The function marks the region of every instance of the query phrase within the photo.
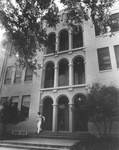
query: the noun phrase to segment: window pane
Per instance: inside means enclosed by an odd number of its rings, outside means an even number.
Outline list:
[[[32,69],[29,67],[27,67],[26,70],[25,77],[25,81],[32,81],[33,73]]]
[[[101,34],[101,30],[98,24],[98,20],[99,19],[95,20],[94,27],[95,25],[95,35],[98,36]]]
[[[98,56],[99,68],[100,72],[102,70],[107,70],[111,69],[111,64],[109,52],[109,48],[107,47],[105,48],[98,49]]]
[[[73,37],[73,48],[76,48],[84,46],[83,45],[83,40],[82,29],[79,29],[81,30],[77,32],[75,31],[74,30]]]
[[[18,104],[19,98],[18,96],[15,96],[11,98],[11,104],[14,109],[14,111],[17,111]]]
[[[7,67],[7,69],[5,79],[5,84],[10,84],[11,82],[12,75],[13,71],[13,67],[11,66],[9,67]]]
[[[16,69],[15,75],[15,79],[14,82],[16,83],[20,83],[21,82],[22,74],[22,67],[19,68],[18,66]]]
[[[8,101],[9,99],[9,97],[2,97],[0,103],[2,105]]]
[[[30,96],[23,96],[22,101],[21,110],[21,114],[24,116],[22,117],[28,118],[29,114],[30,100]]]
[[[115,54],[117,66],[118,69],[119,67],[119,45],[115,45],[117,46],[114,46]]]
[[[119,31],[119,13],[118,13],[111,15],[112,25],[111,26],[111,30],[112,32]]]

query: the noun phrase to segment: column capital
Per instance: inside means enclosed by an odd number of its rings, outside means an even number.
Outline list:
[[[55,68],[53,69],[58,68],[60,67],[56,65],[56,66],[53,67]]]
[[[71,63],[67,66],[73,66],[75,64]]]
[[[56,39],[59,38],[59,35],[56,35]]]
[[[74,103],[68,103],[68,105],[72,105],[73,107]]]
[[[58,106],[58,104],[52,104],[52,106]]]

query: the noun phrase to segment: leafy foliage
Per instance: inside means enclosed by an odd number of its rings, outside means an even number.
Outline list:
[[[99,27],[102,33],[107,33],[109,25],[110,27],[112,22],[109,9],[111,8],[116,1],[117,0],[71,0],[73,1],[67,0],[61,0],[59,1],[65,5],[63,6],[67,6],[65,10],[67,15],[67,19],[66,22],[67,22],[69,26],[74,27],[78,27],[82,25],[83,20],[88,20],[89,18],[91,19],[93,23],[98,24]]]
[[[2,124],[2,132],[5,133],[7,128],[7,124],[16,124],[20,122],[25,120],[26,119],[22,116],[21,115],[20,111],[15,108],[13,104],[13,107],[11,103],[10,102],[10,101],[6,101],[8,102],[3,103],[3,107],[1,111],[0,112],[0,121]]]
[[[113,117],[118,114],[118,97],[117,88],[113,86],[106,86],[99,83],[94,83],[90,89],[90,93],[88,95],[87,107],[88,115],[89,119],[97,125],[100,122],[104,122],[105,130],[104,132],[106,132],[106,126],[107,122],[109,122],[111,126],[112,125]]]
[[[19,56],[19,60],[23,63],[29,64],[30,65],[36,67],[37,61],[35,57],[37,53],[37,50],[40,50],[46,43],[46,37],[47,37],[45,29],[43,27],[43,23],[47,22],[48,27],[54,27],[58,22],[58,18],[59,20],[57,13],[58,13],[58,9],[55,4],[54,1],[48,0],[33,0],[35,1],[29,0],[16,0],[16,4],[11,3],[11,1],[6,1],[5,6],[3,10],[0,10],[0,19],[2,24],[5,28],[7,32],[8,37],[8,41],[13,44],[15,52],[17,52]]]
[[[5,0],[4,3],[4,7],[0,12],[0,20],[4,28],[6,29],[8,37],[8,41],[14,46],[14,52],[18,54],[19,62],[25,64],[23,65],[29,64],[33,69],[37,69],[37,60],[35,56],[36,56],[38,51],[40,51],[45,45],[46,47],[47,41],[46,43],[47,38],[46,29],[45,31],[44,25],[46,25],[50,27],[55,27],[59,20],[58,12],[58,8],[54,2],[54,0],[16,0],[16,3],[14,4],[9,0]],[[66,24],[70,27],[72,27],[78,31],[80,26],[82,26],[83,19],[84,20],[88,20],[90,17],[94,23],[98,24],[99,28],[101,29],[102,33],[106,33],[107,31],[107,27],[112,25],[110,15],[109,8],[112,7],[116,0],[60,0],[60,2],[64,4],[65,8],[66,18]]]

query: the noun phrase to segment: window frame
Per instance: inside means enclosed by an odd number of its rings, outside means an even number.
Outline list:
[[[98,59],[98,63],[99,71],[103,71],[110,70],[112,69],[111,60],[110,56],[109,47],[105,47],[101,48],[98,48],[97,51]],[[104,51],[105,49],[105,53]],[[103,55],[104,54],[106,55]]]
[[[24,80],[25,82],[29,82],[33,80],[33,70],[28,66],[27,65],[25,72],[25,76]],[[32,74],[31,72],[30,76],[28,71],[29,69],[32,70]],[[30,78],[30,80],[28,79],[26,78]]]
[[[13,75],[13,66],[8,66],[6,70],[6,74],[5,74],[5,80],[4,80],[4,84],[11,84],[12,76]],[[9,70],[8,69],[11,68],[11,70],[10,69],[11,73],[10,73],[10,77],[8,75],[9,75]],[[8,76],[8,77],[7,76]],[[8,82],[9,81],[9,82]]]
[[[15,84],[20,83],[21,83],[22,79],[23,68],[18,66],[17,66],[15,71],[14,82]],[[20,74],[20,76],[17,75],[19,75],[19,71],[21,71]],[[18,76],[18,77],[17,78],[17,76]]]
[[[114,49],[116,62],[117,68],[119,68],[119,60],[118,56],[119,52],[119,45],[114,45]],[[117,46],[117,49],[116,48]],[[117,54],[116,52],[117,51]]]
[[[28,119],[29,118],[30,102],[31,101],[31,95],[24,95],[22,96],[22,101],[21,101],[21,115],[23,115],[23,117],[25,117],[25,119]],[[26,115],[26,110],[25,109],[23,110],[23,100],[24,100],[24,97],[29,97],[29,107],[28,107],[28,112],[27,112],[27,115]],[[24,115],[25,114],[25,115]],[[25,115],[26,115],[26,116]]]

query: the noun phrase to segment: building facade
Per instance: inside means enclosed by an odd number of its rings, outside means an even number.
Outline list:
[[[114,36],[110,37],[108,36],[100,35],[99,32],[91,22],[90,20],[83,22],[82,28],[79,28],[79,32],[77,33],[70,29],[65,25],[65,14],[62,10],[60,13],[60,22],[55,29],[46,27],[47,32],[48,36],[48,45],[44,52],[40,51],[37,57],[42,67],[38,72],[38,76],[34,75],[30,68],[20,68],[14,67],[15,56],[10,53],[11,46],[8,47],[6,52],[1,71],[0,96],[1,100],[1,104],[10,98],[15,107],[19,109],[24,116],[25,116],[26,120],[15,125],[10,125],[9,130],[13,131],[17,130],[21,131],[36,132],[36,120],[37,112],[39,111],[45,116],[46,120],[44,123],[43,128],[44,131],[57,132],[77,132],[88,131],[88,122],[86,114],[81,108],[86,100],[86,96],[88,92],[88,87],[92,85],[95,82],[100,82],[106,85],[113,84],[119,88],[119,26],[117,26],[117,21],[113,26]],[[119,18],[119,14],[116,9],[112,14],[113,18]]]

